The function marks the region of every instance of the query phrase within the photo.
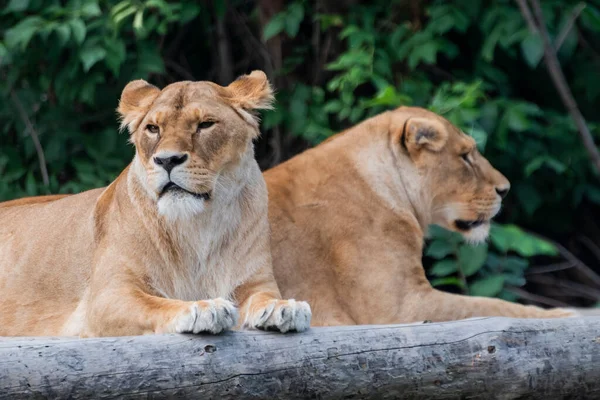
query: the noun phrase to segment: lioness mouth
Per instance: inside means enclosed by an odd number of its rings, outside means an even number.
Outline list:
[[[197,193],[191,192],[183,188],[172,182],[169,182],[164,186],[160,195],[161,196],[167,193],[168,192],[183,192],[191,195],[197,198],[206,200],[210,200],[211,196],[211,192]]]
[[[478,228],[476,227],[480,226],[486,222],[486,220],[482,219],[477,219],[479,220],[474,220],[470,221],[466,220],[456,220],[455,222],[455,226],[460,230],[467,231],[471,229]]]

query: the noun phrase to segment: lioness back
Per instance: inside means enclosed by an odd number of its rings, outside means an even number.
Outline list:
[[[96,189],[41,204],[25,204],[8,207],[0,207],[0,261],[0,312],[3,322],[0,326],[0,335],[15,335],[25,331],[32,335],[45,335],[56,334],[75,311],[90,277],[92,252],[89,246],[81,246],[81,242],[91,244],[94,230],[93,211],[95,203],[104,189]],[[79,260],[75,268],[70,264],[73,259]]]

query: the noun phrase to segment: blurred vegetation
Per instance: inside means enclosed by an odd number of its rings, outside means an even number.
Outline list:
[[[280,1],[216,0],[212,2],[151,0],[9,0],[0,12],[0,144],[0,200],[50,193],[72,193],[104,185],[113,180],[134,155],[125,135],[118,135],[115,109],[121,90],[129,80],[143,78],[161,86],[177,80],[211,80],[224,84],[256,67],[265,70],[277,87],[277,109],[264,115],[262,139],[257,143],[257,157],[265,169],[374,114],[401,105],[425,106],[445,116],[475,138],[481,151],[511,180],[513,187],[488,245],[473,247],[465,245],[458,236],[435,228],[425,258],[434,285],[464,293],[524,300],[547,305],[589,305],[600,301],[599,269],[587,268],[600,262],[599,180],[544,66],[542,40],[529,31],[516,3],[506,0],[401,1],[309,0]],[[600,6],[597,1],[544,0],[542,5],[548,28],[569,84],[594,136],[599,138],[600,62]],[[546,240],[525,232],[534,231],[553,240]]]

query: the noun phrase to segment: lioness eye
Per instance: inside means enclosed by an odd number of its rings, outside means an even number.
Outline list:
[[[154,134],[158,134],[159,132],[159,127],[157,125],[149,124],[146,127],[146,128],[150,133]]]
[[[215,121],[205,121],[198,124],[197,131],[198,132],[201,130],[209,128],[215,124]]]
[[[470,163],[469,156],[468,158],[469,154],[470,153],[465,153],[461,154],[461,157],[465,162]]]

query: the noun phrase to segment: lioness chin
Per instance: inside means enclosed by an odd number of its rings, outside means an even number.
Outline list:
[[[441,321],[480,316],[542,317],[560,317],[574,315],[569,311],[559,309],[547,310],[488,298],[470,297],[441,292],[432,288],[427,279],[421,261],[424,235],[429,224],[437,224],[461,233],[468,241],[477,242],[486,240],[491,220],[500,210],[501,200],[509,191],[509,182],[477,150],[474,140],[445,119],[424,109],[402,107],[374,117],[264,173],[269,192],[269,217],[272,230],[272,247],[275,276],[283,295],[307,299],[313,306],[313,325],[384,324],[430,320]]]
[[[256,71],[224,87],[208,82],[181,82],[172,84],[161,90],[141,80],[129,83],[123,91],[118,110],[136,148],[136,154],[132,162],[110,186],[71,196],[21,200],[0,204],[0,335],[60,335],[105,336],[172,332],[217,333],[235,326],[237,322],[236,302],[240,307],[241,323],[243,327],[301,331],[309,327],[311,312],[307,303],[281,299],[272,271],[267,212],[267,190],[254,156],[252,140],[259,134],[257,118],[251,112],[271,105],[272,91],[264,73]]]

